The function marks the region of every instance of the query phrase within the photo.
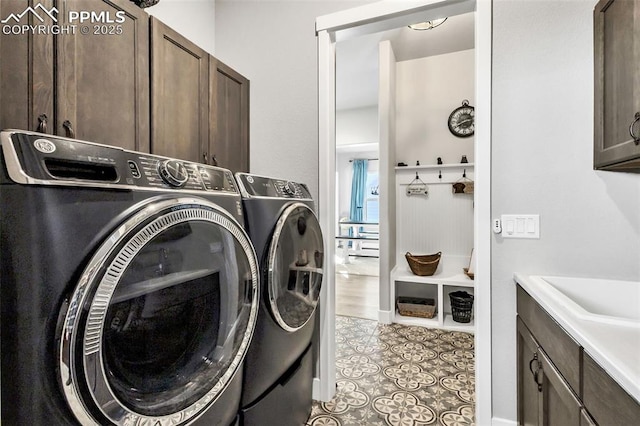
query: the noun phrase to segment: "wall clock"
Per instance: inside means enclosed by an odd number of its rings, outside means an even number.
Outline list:
[[[465,99],[462,102],[462,106],[453,110],[448,119],[448,127],[452,134],[458,137],[471,137],[474,133],[474,107],[469,105],[469,101]]]

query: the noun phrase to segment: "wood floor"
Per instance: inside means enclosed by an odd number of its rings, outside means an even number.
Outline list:
[[[355,317],[374,320],[378,321],[379,299],[379,277],[373,276],[338,273],[336,276],[336,315]]]

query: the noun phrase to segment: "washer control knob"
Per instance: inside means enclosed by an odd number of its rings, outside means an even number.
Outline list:
[[[158,172],[164,182],[174,187],[183,187],[189,179],[189,175],[187,170],[183,163],[177,160],[173,160],[172,159],[161,161],[158,165]]]
[[[296,193],[296,187],[294,183],[292,182],[286,182],[283,187],[283,190],[286,195],[290,196],[294,196]]]

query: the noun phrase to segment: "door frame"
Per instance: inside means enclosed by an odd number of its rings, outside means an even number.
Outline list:
[[[324,232],[326,268],[325,281],[321,294],[320,311],[320,345],[317,374],[314,380],[313,396],[315,400],[328,401],[335,395],[335,276],[334,262],[335,208],[335,147],[335,43],[355,36],[399,27],[410,23],[475,11],[475,88],[476,92],[474,166],[475,182],[474,205],[474,244],[476,256],[475,275],[475,300],[476,424],[491,424],[492,411],[491,341],[491,114],[492,0],[419,0],[410,2],[396,2],[382,1],[331,14],[318,17],[316,22],[318,65],[319,181],[319,220]]]

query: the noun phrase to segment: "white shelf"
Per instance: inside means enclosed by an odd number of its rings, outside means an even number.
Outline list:
[[[465,323],[455,322],[451,313],[445,313],[443,324],[443,328],[448,330],[459,331],[463,331],[473,333],[474,329],[474,323],[473,316],[471,322]]]
[[[412,273],[408,265],[404,265],[400,266],[396,266],[391,273],[392,280],[397,281],[431,284],[439,284],[466,287],[474,287],[474,281],[464,274],[461,266],[458,268],[442,268],[439,266],[434,275],[430,276],[419,276]]]
[[[394,322],[399,324],[408,325],[412,325],[426,327],[436,328],[440,328],[439,321],[437,316],[431,319],[427,318],[422,318],[406,316],[400,315],[396,308]]]
[[[393,322],[407,325],[411,325],[474,333],[475,327],[473,319],[470,323],[461,323],[453,321],[452,312],[445,312],[448,307],[448,287],[460,287],[474,289],[474,281],[463,273],[464,260],[468,261],[468,257],[462,256],[443,256],[435,274],[431,276],[418,276],[412,273],[407,263],[398,265],[391,271],[391,293],[392,299],[395,304],[398,282],[418,284],[435,287],[437,316],[431,319],[403,316],[394,310]],[[433,287],[430,294],[434,293]]]

